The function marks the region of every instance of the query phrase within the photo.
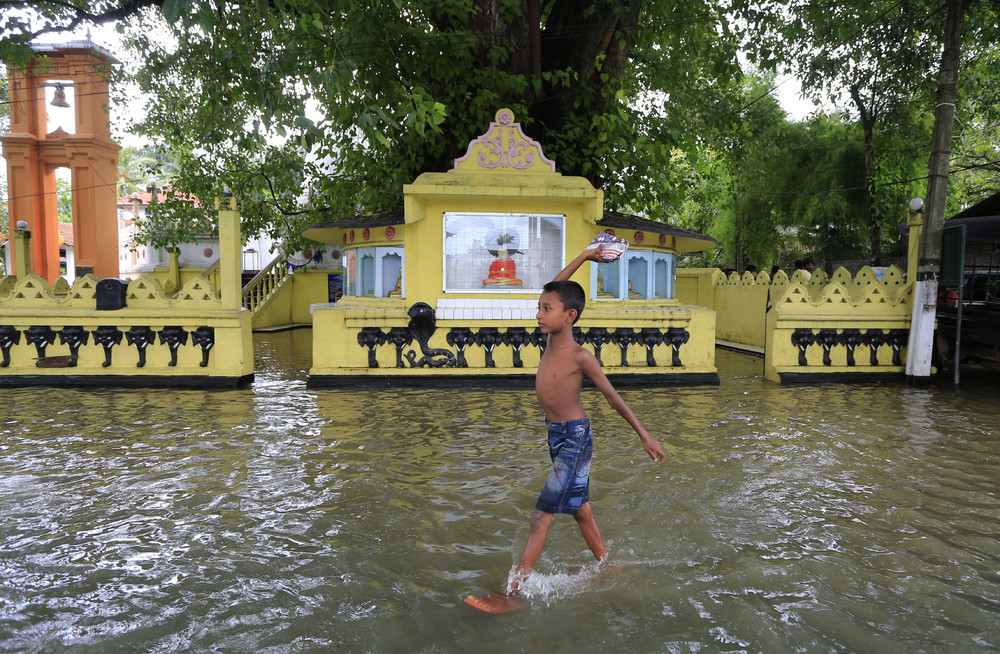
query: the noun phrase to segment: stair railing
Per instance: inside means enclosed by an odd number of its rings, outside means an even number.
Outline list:
[[[219,284],[218,274],[220,266],[220,260],[218,257],[213,263],[202,271],[199,276],[204,278],[212,282],[217,288]]]
[[[278,257],[254,276],[243,288],[243,306],[254,314],[260,311],[271,299],[277,290],[293,272],[289,268],[284,257]]]

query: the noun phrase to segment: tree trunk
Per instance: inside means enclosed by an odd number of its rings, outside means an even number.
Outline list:
[[[530,55],[530,85],[528,93],[528,106],[530,107],[541,88],[542,78],[541,49],[541,15],[540,0],[527,0],[527,18],[528,22]]]
[[[529,82],[525,98],[532,121],[530,135],[545,144],[548,130],[559,131],[576,114],[588,114],[588,106],[602,110],[617,89],[628,58],[628,32],[637,24],[642,2],[631,0],[623,3],[605,2],[594,3],[591,11],[583,12],[579,0],[520,0],[520,6],[514,9],[501,0],[475,0],[476,10],[469,26],[477,38],[477,53],[480,66],[499,68],[510,74],[522,76]],[[555,71],[569,71],[574,78],[570,85],[543,81],[543,74]],[[580,170],[564,164],[559,171],[567,175],[586,175]],[[499,60],[490,55],[495,48],[503,49],[505,56]],[[436,25],[447,28],[449,17],[436,18]],[[600,188],[602,181],[589,175],[588,179]]]
[[[873,134],[875,119],[874,113],[869,109],[865,105],[857,85],[851,85],[850,90],[850,95],[858,110],[864,138],[865,178],[867,193],[866,199],[867,219],[869,231],[871,254],[871,259],[873,263],[881,257],[881,229],[880,222],[874,208],[875,180],[875,165],[874,142]]]
[[[557,0],[551,4],[541,39],[541,73],[571,70],[576,79],[572,85],[544,83],[541,94],[532,105],[530,112],[540,133],[534,136],[544,142],[547,130],[560,130],[573,115],[589,112],[585,105],[602,112],[619,83],[629,54],[628,32],[637,24],[642,3],[634,0],[622,3],[594,3],[593,11],[583,12],[579,0]],[[572,167],[561,169],[562,174],[585,176],[599,188],[603,181]]]
[[[952,137],[964,15],[971,0],[947,0],[947,13],[943,50],[939,75],[935,121],[932,143],[924,218],[924,227],[918,277],[924,279],[936,279],[940,269],[941,242],[948,186]]]
[[[930,161],[921,255],[914,287],[914,299],[907,352],[906,375],[913,378],[930,377],[936,310],[937,278],[940,268],[941,244],[948,182],[951,145],[964,14],[971,0],[947,0],[947,16],[945,26],[944,44],[939,75],[935,122]]]

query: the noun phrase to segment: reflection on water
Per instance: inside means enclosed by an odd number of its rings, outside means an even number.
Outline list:
[[[761,360],[719,350],[720,387],[621,391],[672,455],[662,466],[649,463],[630,428],[591,390],[585,398],[597,432],[592,501],[610,551],[626,568],[614,577],[598,577],[572,519],[557,516],[525,609],[503,617],[480,615],[460,603],[462,595],[500,590],[526,538],[528,514],[548,470],[543,425],[532,391],[384,391],[306,390],[311,333],[298,331],[258,336],[258,375],[252,388],[238,391],[102,390],[6,390],[0,428],[0,651],[464,652],[469,651],[853,651],[914,652],[986,650],[1000,648],[1000,538],[997,534],[1000,451],[995,381],[962,389],[857,385],[787,388],[760,380]]]

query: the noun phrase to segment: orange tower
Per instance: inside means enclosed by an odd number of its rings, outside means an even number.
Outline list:
[[[71,174],[73,222],[77,275],[92,273],[100,278],[118,277],[118,228],[116,212],[117,163],[120,146],[110,139],[108,81],[111,65],[119,63],[111,55],[89,41],[56,45],[39,45],[34,48],[36,55],[26,68],[8,65],[11,131],[0,139],[7,164],[10,228],[15,229],[19,221],[26,221],[31,234],[31,270],[53,283],[60,275],[55,169],[68,166]],[[47,134],[46,86],[72,86],[76,128],[72,135],[59,128]]]

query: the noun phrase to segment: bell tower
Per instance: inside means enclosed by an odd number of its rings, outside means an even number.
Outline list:
[[[71,175],[73,223],[77,276],[90,273],[100,278],[119,277],[118,226],[116,210],[118,153],[121,147],[110,138],[108,106],[110,66],[120,63],[106,51],[87,40],[63,44],[43,44],[34,46],[35,56],[25,68],[8,65],[11,129],[9,134],[0,137],[0,144],[7,163],[10,228],[14,229],[19,221],[26,221],[31,234],[31,270],[52,283],[60,276],[59,241],[55,169],[68,166]],[[64,87],[72,87],[75,131],[71,134],[59,128],[47,133],[46,86],[56,86],[55,106],[66,106]]]

